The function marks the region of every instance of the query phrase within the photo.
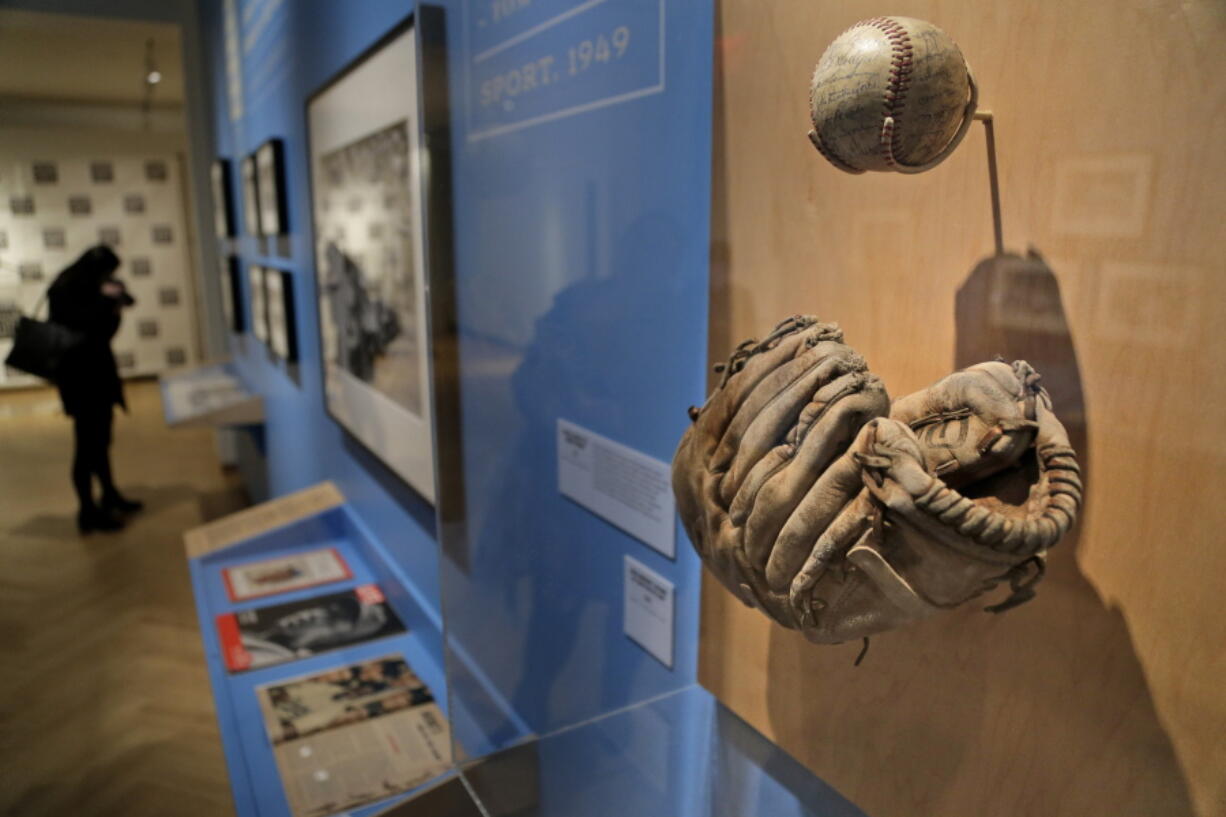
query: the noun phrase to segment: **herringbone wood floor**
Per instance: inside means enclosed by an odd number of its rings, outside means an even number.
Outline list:
[[[75,506],[68,479],[72,429],[50,390],[0,395],[0,813],[14,817],[145,817],[189,817],[233,814],[181,540],[182,530],[237,505],[237,486],[219,468],[210,431],[171,431],[164,426],[156,383],[130,385],[131,416],[117,416],[114,461],[118,484],[148,506],[122,533],[80,537],[75,530]]]

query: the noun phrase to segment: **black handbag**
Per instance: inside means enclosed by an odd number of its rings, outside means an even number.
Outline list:
[[[55,383],[66,356],[84,340],[82,334],[63,325],[22,315],[18,320],[15,330],[12,347],[5,361],[6,365]],[[40,308],[36,305],[35,312]]]

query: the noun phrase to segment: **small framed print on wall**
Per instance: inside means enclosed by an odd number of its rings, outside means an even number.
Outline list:
[[[228,159],[218,158],[212,164],[210,170],[210,177],[213,205],[213,213],[215,233],[218,238],[225,238],[232,237],[235,233],[235,226],[233,202],[233,194],[230,170],[230,163]]]
[[[266,299],[265,268],[257,265],[249,265],[248,270],[248,281],[250,292],[250,325],[252,333],[262,343],[268,343],[268,320]]]
[[[256,155],[260,234],[264,236],[275,236],[287,234],[288,230],[284,167],[283,144],[280,139],[270,139],[257,149]]]
[[[267,304],[269,348],[275,356],[287,362],[297,362],[297,336],[293,295],[293,278],[290,272],[282,270],[265,269],[265,295]]]
[[[236,334],[242,334],[245,328],[244,312],[240,294],[241,290],[240,268],[237,256],[232,255],[221,257],[219,264],[219,279],[222,296],[222,303],[227,329]]]
[[[448,292],[452,238],[449,216],[450,167],[443,152],[432,156],[431,145],[447,143],[450,125],[446,84],[443,12],[437,7],[418,5],[418,10],[311,96],[306,103],[324,404],[330,417],[424,499],[436,503],[434,427],[439,396],[431,375],[436,351],[430,327],[448,324],[432,311],[449,300],[430,293]],[[436,200],[440,203],[427,221],[425,212]]]
[[[243,219],[245,231],[249,236],[260,236],[260,226],[259,201],[256,160],[254,155],[248,155],[241,160],[243,211]]]

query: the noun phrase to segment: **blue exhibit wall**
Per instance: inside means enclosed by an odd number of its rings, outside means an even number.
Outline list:
[[[206,45],[216,155],[230,159],[239,236],[228,243],[242,261],[243,304],[251,303],[246,268],[253,263],[292,273],[300,361],[293,367],[273,359],[253,335],[230,336],[228,350],[240,375],[265,398],[266,420],[259,446],[242,445],[243,470],[266,469],[268,495],[276,496],[328,479],[334,481],[374,534],[414,580],[417,594],[428,611],[437,617],[439,606],[437,555],[432,507],[392,476],[329,417],[324,409],[313,252],[305,108],[307,97],[413,11],[411,2],[328,3],[303,0],[246,0],[236,4],[240,22],[243,105],[241,117],[230,118],[222,2],[201,2],[201,25]],[[289,234],[284,240],[253,237],[242,231],[242,201],[238,162],[271,137],[283,139]],[[250,462],[262,449],[262,462]]]
[[[480,50],[491,3],[445,2],[449,54],[463,453],[472,573],[448,569],[450,596],[440,596],[438,551],[431,508],[400,484],[326,416],[322,395],[305,118],[306,99],[413,10],[409,2],[238,1],[243,111],[232,120],[227,76],[223,0],[201,4],[217,154],[232,159],[233,187],[239,192],[238,162],[270,137],[283,139],[290,233],[281,241],[241,234],[230,243],[242,262],[289,270],[294,275],[300,361],[295,368],[273,360],[251,334],[229,339],[236,370],[265,398],[266,422],[261,439],[270,495],[280,495],[324,479],[333,479],[383,545],[413,579],[425,604],[446,614],[477,678],[539,733],[694,682],[699,566],[681,534],[675,559],[664,558],[558,494],[553,424],[561,416],[667,462],[686,422],[685,407],[702,401],[706,336],[712,21],[711,3],[665,3],[661,0],[516,3],[523,14],[512,22],[527,31],[572,8],[587,9],[550,30],[559,94],[541,89],[488,103],[489,81],[543,55],[504,49],[489,60],[473,60]],[[675,665],[668,671],[621,634],[622,558],[628,552],[676,584]],[[514,633],[530,675],[495,651],[488,639],[501,635],[476,613],[488,592],[531,609],[499,617]],[[589,697],[545,702],[536,692],[569,658],[584,663]],[[579,63],[566,47],[604,34],[612,51]],[[627,70],[595,70],[624,56]],[[245,274],[242,299],[251,303]],[[543,620],[560,628],[542,633]]]

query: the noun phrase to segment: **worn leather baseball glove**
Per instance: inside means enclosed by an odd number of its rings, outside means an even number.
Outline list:
[[[743,342],[722,369],[722,382],[701,409],[690,409],[693,425],[685,432],[673,461],[673,486],[683,524],[703,561],[729,590],[784,626],[801,630],[812,642],[833,643],[870,636],[963,604],[1007,582],[1012,592],[987,610],[999,612],[1031,599],[1043,571],[1044,555],[1074,523],[1082,493],[1077,460],[1037,375],[1025,361],[980,363],[890,404],[885,388],[844,340],[839,328],[808,315],[786,319],[765,340]]]

